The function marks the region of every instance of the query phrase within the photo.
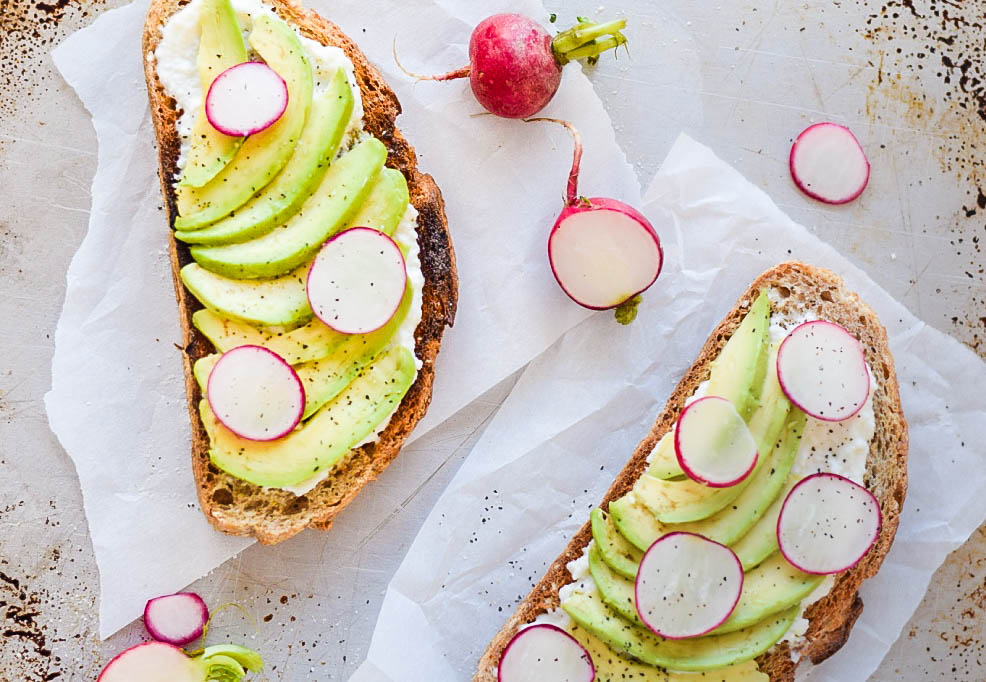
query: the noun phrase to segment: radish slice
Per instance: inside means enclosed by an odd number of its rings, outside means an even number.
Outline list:
[[[635,598],[637,611],[642,621],[655,633],[668,639],[680,639],[700,636],[716,628],[729,618],[741,595],[743,583],[743,570],[740,561],[730,548],[694,533],[674,532],[663,536],[652,544],[640,562],[635,583]]]
[[[178,647],[161,642],[147,642],[126,650],[111,660],[100,674],[96,682],[133,682],[138,680],[142,682],[198,682],[206,679],[200,671],[200,667]]]
[[[147,631],[155,640],[181,646],[198,639],[202,634],[209,617],[209,611],[204,601],[195,593],[179,593],[150,599],[146,604],[143,616],[144,624]]]
[[[550,234],[548,247],[550,264],[556,280],[570,298],[586,308],[601,310],[617,307],[650,287],[659,276],[663,263],[663,253],[659,238],[647,218],[633,208],[614,199],[593,198],[568,205],[563,209]]]
[[[870,393],[870,380],[862,344],[844,327],[821,319],[800,324],[782,342],[777,355],[777,376],[782,389],[789,400],[808,415],[824,421],[843,421],[857,414],[864,405]]]
[[[273,69],[261,62],[245,62],[226,69],[214,80],[207,93],[205,107],[207,118],[214,128],[229,136],[245,136],[257,133],[271,126],[283,115],[288,103],[289,95],[286,83]]]
[[[824,122],[810,126],[799,135],[792,146],[789,159],[790,172],[796,185],[806,194],[825,203],[840,204],[852,201],[862,193],[868,182],[870,171],[870,164],[858,140],[848,128],[831,122]]]
[[[368,227],[357,227],[341,232],[326,243],[316,257],[308,275],[307,292],[310,305],[316,316],[332,329],[347,334],[363,334],[377,330],[389,321],[396,312],[404,295],[407,284],[406,264],[400,248],[389,236]]]
[[[228,428],[242,438],[258,441],[271,441],[282,437],[291,432],[301,419],[305,404],[305,395],[303,385],[293,368],[276,353],[257,345],[244,345],[229,351],[218,360],[209,377],[207,392],[210,406],[218,419]]]
[[[595,678],[595,669],[589,653],[573,636],[554,625],[538,624],[519,631],[509,642],[502,655],[498,669],[498,682],[592,682]]]
[[[691,478],[710,487],[726,487],[734,485],[745,479],[753,469],[758,459],[757,445],[746,423],[730,401],[717,396],[707,396],[690,403],[681,413],[674,437],[675,451],[683,471]]]
[[[819,473],[807,477],[794,486],[784,501],[777,523],[777,536],[780,549],[784,556],[793,566],[806,573],[821,574],[839,573],[855,566],[874,544],[880,532],[882,517],[878,501],[868,490],[846,478],[833,473]]]

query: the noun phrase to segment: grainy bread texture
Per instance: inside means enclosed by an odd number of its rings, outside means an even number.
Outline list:
[[[881,533],[874,547],[855,568],[838,576],[831,593],[809,607],[804,615],[810,622],[804,647],[793,653],[787,643],[778,644],[757,659],[760,670],[768,674],[772,682],[793,682],[798,657],[818,663],[832,655],[844,644],[864,605],[857,593],[863,580],[876,574],[893,541],[907,487],[908,432],[900,403],[898,383],[885,329],[874,312],[832,272],[799,262],[784,262],[759,276],[708,338],[696,361],[686,372],[654,424],[602,500],[604,510],[610,502],[626,494],[647,468],[646,457],[676,421],[686,400],[709,375],[710,365],[743,319],[757,292],[766,287],[776,289],[783,299],[771,309],[791,318],[806,312],[841,324],[862,342],[868,362],[873,371],[873,399],[876,427],[870,446],[864,482],[880,501],[883,518]],[[494,638],[480,660],[474,682],[496,681],[496,668],[505,646],[521,626],[534,620],[538,615],[559,606],[559,589],[573,580],[565,565],[581,555],[593,536],[587,521]]]
[[[329,477],[308,494],[298,497],[287,491],[265,489],[226,474],[210,463],[208,438],[197,411],[202,396],[191,372],[194,361],[215,351],[212,346],[192,325],[191,315],[202,306],[183,288],[178,270],[192,260],[187,246],[168,236],[172,268],[181,321],[185,379],[192,430],[192,466],[201,507],[211,523],[226,534],[253,535],[262,543],[272,544],[291,537],[306,528],[329,529],[335,517],[365,485],[376,478],[397,455],[410,432],[425,413],[431,398],[435,361],[445,327],[453,324],[457,302],[457,272],[442,196],[431,176],[418,171],[415,152],[394,124],[401,109],[395,94],[350,38],[334,24],[291,0],[266,0],[280,16],[307,37],[324,44],[342,48],[354,65],[364,110],[364,128],[388,147],[387,165],[401,171],[407,179],[411,202],[419,212],[417,230],[424,278],[423,315],[415,333],[417,356],[424,362],[416,380],[377,441],[357,449],[330,472]],[[180,142],[175,126],[180,113],[157,78],[153,53],[159,43],[163,24],[185,4],[185,0],[152,0],[145,23],[142,45],[150,107],[157,138],[160,167],[159,174],[169,222],[161,228],[172,226],[177,212],[172,183],[176,176]]]

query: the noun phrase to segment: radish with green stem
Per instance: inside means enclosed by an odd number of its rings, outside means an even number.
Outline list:
[[[263,669],[263,658],[253,650],[234,645],[217,645],[206,648],[196,655],[189,655],[179,647],[162,642],[153,641],[137,645],[126,650],[111,660],[97,678],[98,682],[238,682],[243,679],[247,671],[256,672]]]
[[[593,310],[616,309],[616,320],[626,325],[635,318],[641,294],[655,282],[663,267],[663,253],[660,240],[649,220],[634,208],[616,199],[601,197],[587,198],[578,194],[578,181],[582,152],[581,138],[576,128],[569,122],[551,118],[530,118],[527,122],[546,121],[562,124],[572,134],[574,142],[573,162],[568,181],[565,206],[553,226],[548,240],[548,255],[553,274],[564,292],[578,304]]]
[[[625,19],[598,24],[579,16],[576,26],[553,37],[538,23],[525,15],[509,13],[492,15],[480,22],[472,33],[469,44],[469,65],[444,74],[431,76],[415,74],[405,69],[397,58],[395,38],[394,57],[398,67],[408,75],[419,80],[444,81],[468,77],[475,97],[489,113],[508,118],[526,118],[538,112],[548,104],[560,85],[562,68],[570,61],[581,59],[595,60],[602,52],[626,44],[627,40],[621,32],[626,25]]]

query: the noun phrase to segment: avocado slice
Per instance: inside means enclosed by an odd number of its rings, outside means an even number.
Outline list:
[[[635,579],[637,569],[643,553],[620,534],[611,517],[599,508],[594,508],[590,514],[591,527],[594,540],[601,557],[611,569],[627,578]]]
[[[207,396],[208,380],[212,370],[218,361],[223,355],[219,353],[214,353],[200,358],[193,364],[193,376],[198,384],[203,396]]]
[[[201,188],[178,184],[176,188],[178,215],[174,225],[177,230],[192,230],[201,228],[225,216],[245,203],[272,180],[285,165],[296,147],[309,114],[312,100],[313,80],[312,68],[298,35],[286,22],[271,15],[261,14],[254,19],[249,42],[269,66],[285,80],[289,93],[289,101],[286,109],[278,121],[263,131],[249,137],[243,142],[230,162]]]
[[[760,519],[736,542],[730,546],[738,556],[745,571],[759,564],[779,548],[776,531],[777,523],[782,506],[789,492],[801,478],[796,476],[791,476],[784,488]]]
[[[333,330],[316,318],[311,319],[307,324],[288,331],[280,327],[258,327],[219,315],[204,307],[193,314],[192,321],[195,327],[205,335],[217,350],[223,353],[243,345],[259,345],[276,353],[290,364],[295,365],[328,356],[350,336]]]
[[[175,236],[178,240],[193,244],[210,245],[238,243],[263,235],[295,214],[321,180],[338,151],[353,108],[353,97],[345,72],[340,68],[331,81],[328,90],[313,100],[311,111],[295,150],[281,172],[258,194],[233,213],[202,229],[175,232]]]
[[[394,234],[409,204],[409,193],[406,179],[399,170],[385,167],[380,172],[359,209],[348,221],[344,229],[361,226],[373,228],[390,236]]]
[[[235,280],[226,278],[206,270],[195,263],[190,263],[181,269],[180,276],[185,286],[202,304],[219,315],[263,326],[295,326],[305,322],[313,316],[307,299],[306,282],[309,262],[282,277],[268,280]]]
[[[616,652],[622,652],[650,665],[685,672],[700,672],[718,669],[755,658],[767,650],[785,634],[798,615],[799,607],[794,607],[752,626],[730,633],[683,640],[664,639],[627,621],[604,603],[596,591],[588,592],[576,590],[561,603],[561,607],[580,626],[602,641]]]
[[[598,548],[593,544],[588,550],[589,567],[590,573],[602,600],[622,617],[640,627],[646,627],[640,618],[636,608],[635,599],[635,581],[618,574],[605,563]]]
[[[205,96],[216,77],[228,68],[247,61],[248,56],[241,28],[229,0],[203,0],[199,10],[200,38],[197,60],[197,65],[203,97],[203,103],[194,122],[186,162],[179,180],[180,186],[201,187],[217,175],[235,155],[245,138],[225,135],[214,128],[209,121],[205,111]]]
[[[218,274],[237,279],[247,279],[280,276],[310,259],[326,240],[344,226],[349,216],[353,215],[369,191],[372,183],[385,162],[387,154],[386,147],[377,138],[369,137],[332,163],[315,192],[285,224],[258,238],[243,243],[220,246],[193,246],[190,250],[192,256],[202,267]]]
[[[650,546],[656,540],[667,532],[666,526],[657,520],[651,512],[639,502],[634,492],[631,492],[609,504],[609,513],[621,535],[641,552],[646,551]]]
[[[401,401],[414,380],[416,372],[414,357],[409,349],[394,347],[378,356],[351,384],[302,426],[279,440],[267,442],[252,441],[240,438],[224,427],[213,414],[206,399],[200,402],[200,413],[210,440],[210,458],[216,466],[234,476],[261,486],[280,487],[295,485],[335,465],[359,442],[371,433],[393,410]]]

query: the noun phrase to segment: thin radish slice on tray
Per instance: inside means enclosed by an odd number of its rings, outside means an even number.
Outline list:
[[[126,650],[111,660],[99,675],[97,682],[206,682],[210,680],[221,680],[225,682],[239,682],[245,675],[247,670],[258,671],[263,668],[263,660],[255,651],[234,645],[219,645],[206,648],[197,656],[190,656],[176,646],[162,642],[153,641],[140,644]]]
[[[218,419],[235,434],[248,440],[267,441],[278,439],[290,433],[301,419],[305,404],[305,395],[303,385],[293,368],[276,353],[257,345],[245,345],[233,349],[222,355],[209,375],[207,391],[210,406]]]
[[[502,654],[498,669],[498,682],[592,682],[595,677],[594,665],[586,649],[570,634],[554,625],[538,624],[519,631],[510,641]]]
[[[824,421],[842,421],[856,415],[864,405],[870,393],[870,380],[862,344],[846,329],[834,323],[822,320],[815,320],[798,325],[782,342],[777,355],[777,376],[782,389],[789,400],[808,415]]]
[[[332,329],[347,334],[363,334],[377,330],[389,321],[396,312],[403,298],[407,284],[406,264],[399,246],[387,235],[367,227],[357,227],[339,233],[325,244],[316,257],[308,275],[307,292],[311,307],[317,317]]]
[[[859,142],[848,128],[831,122],[825,122],[811,125],[799,135],[792,146],[789,158],[789,167],[795,184],[806,194],[820,201],[831,204],[842,204],[852,201],[862,193],[868,182],[870,171],[870,164]]]
[[[257,133],[273,125],[283,114],[287,107],[289,95],[286,83],[273,69],[261,62],[245,62],[226,69],[214,80],[207,93],[205,105],[207,117],[212,126],[222,133],[232,136],[245,136]]]
[[[156,640],[180,646],[190,643],[200,637],[209,618],[209,611],[204,601],[196,593],[180,593],[153,598],[147,602],[143,616],[145,629]]]
[[[692,479],[712,487],[726,487],[738,484],[750,474],[758,459],[757,445],[746,423],[730,401],[717,396],[707,396],[690,403],[681,413],[674,437],[676,455],[683,471]]]
[[[635,598],[637,611],[642,621],[655,633],[669,639],[681,639],[700,636],[714,629],[727,620],[735,608],[742,591],[743,575],[742,565],[734,552],[728,547],[693,533],[675,532],[663,536],[653,543],[640,562],[635,583]]]
[[[792,489],[783,503],[777,523],[777,536],[780,549],[784,556],[793,566],[806,573],[821,574],[839,573],[855,566],[866,554],[875,542],[880,532],[882,517],[878,501],[867,489],[844,477],[829,473],[819,473],[805,478]]]

